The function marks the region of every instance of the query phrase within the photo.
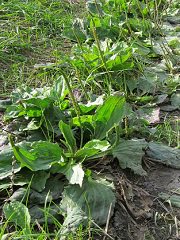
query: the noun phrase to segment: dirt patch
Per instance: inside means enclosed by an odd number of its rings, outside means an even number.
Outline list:
[[[117,201],[113,218],[111,219],[108,233],[115,239],[120,240],[155,240],[180,239],[179,231],[178,230],[180,226],[180,213],[179,209],[174,207],[167,203],[159,197],[159,193],[163,192],[169,194],[171,194],[180,189],[180,170],[174,169],[157,164],[152,164],[151,168],[149,169],[147,177],[134,177],[127,172],[125,174],[120,168],[118,172],[118,166],[113,166],[113,170],[115,178]]]
[[[169,168],[162,165],[157,165],[157,163],[154,170],[149,171],[147,180],[143,183],[144,187],[152,194],[157,194],[161,192],[171,193],[176,192],[177,189],[180,189],[180,170],[176,169]]]

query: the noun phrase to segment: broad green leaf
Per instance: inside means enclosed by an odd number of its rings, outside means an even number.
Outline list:
[[[128,21],[133,31],[137,32],[141,32],[142,30],[142,34],[146,36],[148,36],[148,30],[152,28],[152,22],[149,20],[144,19],[143,22],[143,23],[142,25],[142,20],[141,20],[138,18],[130,18],[129,16]]]
[[[21,164],[21,168],[24,167],[26,167],[30,169],[31,170],[33,170],[33,162],[35,159],[36,158],[25,149],[18,146],[12,145],[12,150],[13,148],[14,155],[17,161],[18,160]]]
[[[115,125],[119,124],[125,115],[125,98],[122,96],[110,96],[105,102],[102,106],[97,109],[96,113],[93,118],[95,127],[95,138],[100,139],[100,140],[106,137],[107,134],[109,130],[113,128]]]
[[[79,126],[80,127],[82,125],[88,124],[92,124],[92,120],[93,116],[91,115],[82,115],[84,116],[80,116],[80,118],[78,117],[74,117],[72,120],[73,125]]]
[[[151,158],[151,159],[155,161],[166,165],[175,168],[180,169],[180,149],[176,149],[159,143],[151,142],[148,144],[148,148],[146,152],[147,156]]]
[[[144,107],[140,107],[136,112],[139,119],[143,119],[147,121],[149,125],[150,124],[152,124],[150,123],[154,124],[159,122],[160,120],[160,108],[154,108],[150,107],[152,108],[148,107],[150,108]]]
[[[98,28],[102,26],[102,22],[100,18],[98,17],[93,17],[93,18],[90,22],[90,27],[94,27],[93,26],[96,28]],[[92,22],[92,20],[93,20],[93,21]]]
[[[43,191],[39,192],[31,188],[29,192],[27,187],[18,188],[16,191],[14,191],[12,195],[8,200],[13,201],[20,201],[24,203],[28,200],[28,202],[30,205],[43,204],[46,202],[50,203],[53,199],[54,200],[60,199],[64,188],[65,182],[58,179],[56,178],[58,177],[53,177],[47,180],[45,188],[44,187]]]
[[[165,201],[170,203],[171,205],[175,207],[180,208],[180,196],[175,194],[160,193],[158,196]]]
[[[10,105],[6,110],[4,116],[4,120],[7,121],[11,119],[14,119],[19,117],[20,116],[24,115],[25,113],[25,112],[22,106],[16,105]]]
[[[26,169],[26,170],[28,170],[29,171],[25,171],[24,172],[25,168],[23,169],[21,169],[20,172],[16,173],[13,180],[13,185],[16,186],[23,186],[29,184],[32,178],[33,173],[30,170]],[[8,178],[10,177],[6,178],[0,181],[0,189],[9,189],[7,188],[12,187],[12,182],[10,178]]]
[[[81,188],[83,182],[84,174],[84,172],[82,168],[82,166],[79,162],[78,164],[69,163],[62,167],[59,167],[59,171],[57,172],[60,172],[64,174],[69,181],[70,184],[79,184]]]
[[[12,186],[12,182],[10,180],[4,179],[5,180],[1,180],[0,183],[0,191],[3,190],[7,189]]]
[[[88,11],[92,14],[97,15],[101,15],[103,14],[102,7],[102,3],[98,0],[94,1],[96,0],[89,0],[87,1],[86,2],[86,7]]]
[[[60,120],[63,120],[63,122],[66,118],[64,112],[59,108],[61,107],[54,106],[49,107],[51,108],[46,109],[46,111],[44,113],[44,120],[42,124],[45,129],[46,127],[46,130],[47,132],[51,132],[57,136],[58,138],[61,134],[61,132],[58,125]]]
[[[50,93],[51,98],[52,98],[59,101],[59,98],[62,102],[68,93],[69,92],[67,88],[66,89],[66,84],[63,76],[59,76],[61,77],[57,77],[59,78],[55,81]]]
[[[153,93],[155,90],[157,86],[157,83],[158,79],[157,74],[153,71],[150,72],[146,71],[145,71],[143,76],[138,80],[138,90],[139,88],[142,92],[143,90],[143,94],[148,93]]]
[[[60,240],[62,236],[67,234],[68,232],[72,232],[76,230],[81,224],[86,226],[88,221],[88,217],[86,213],[81,209],[81,205],[77,203],[76,205],[74,198],[72,201],[69,195],[69,192],[67,195],[65,192],[64,197],[64,199],[63,200],[67,202],[67,206],[63,206],[64,210],[64,216],[66,216],[63,224],[61,229],[59,230],[59,234]],[[76,186],[74,185],[69,185],[72,186]],[[64,204],[64,202],[61,203]],[[67,217],[66,215],[67,213]]]
[[[179,110],[180,108],[180,93],[174,93],[171,97],[170,101],[171,99],[171,105],[177,107]]]
[[[30,154],[31,154],[35,157],[35,161],[33,163],[33,169],[34,171],[41,170],[45,170],[50,168],[53,164],[57,162],[61,162],[61,153],[62,151],[60,147],[56,144],[45,141],[39,141],[37,142],[33,142],[31,145]]]
[[[74,157],[75,157],[75,159],[80,161],[85,160],[92,158],[96,158],[96,155],[102,154],[107,152],[106,151],[110,148],[110,146],[109,142],[105,140],[101,141],[97,139],[94,139],[85,144],[81,149],[77,151]]]
[[[38,117],[42,116],[44,110],[49,107],[53,100],[49,95],[50,95],[50,89],[48,89],[48,93],[46,95],[46,91],[42,91],[44,90],[39,88],[35,89],[32,89],[27,92],[21,91],[17,93],[13,93],[13,97],[15,95],[14,99],[13,100],[13,104],[7,108],[6,113],[5,111],[4,119],[7,120],[15,118],[26,115],[29,117]]]
[[[21,170],[21,172],[16,175],[14,181],[16,186],[17,185],[22,185],[23,181],[29,184],[31,184],[31,189],[33,189],[39,192],[42,192],[45,188],[46,183],[50,176],[50,173],[42,170],[42,171],[33,172],[28,169],[25,168]]]
[[[33,89],[26,87],[21,87],[21,89],[16,89],[12,94],[12,105],[8,107],[5,113],[4,118],[6,120],[17,118],[21,116],[36,117],[40,117],[42,116],[44,111],[51,106],[54,101],[58,99],[59,100],[57,97],[59,93],[60,92],[56,92],[56,97],[54,91],[55,86],[51,86],[53,87],[46,87]]]
[[[100,18],[98,22],[98,18],[96,17],[93,18],[94,22],[92,21],[92,17],[90,21],[90,26],[91,32],[91,34],[94,27],[96,28],[96,30],[97,34],[99,39],[104,41],[105,40],[108,38],[108,39],[112,39],[114,42],[118,40],[117,39],[119,34],[119,21],[115,18],[112,17],[112,15],[104,15],[102,11],[103,17],[104,18]],[[92,33],[91,37],[93,35]],[[103,47],[102,50],[104,50]]]
[[[33,98],[39,98],[43,99],[49,97],[50,97],[51,88],[46,86],[39,88],[31,88],[27,86],[23,85],[20,86],[22,87],[15,89],[12,93],[12,99],[14,103],[17,103],[23,100],[25,100]]]
[[[113,149],[112,154],[113,152],[113,157],[117,158],[119,162],[119,164],[122,169],[129,168],[136,174],[141,175],[143,176],[147,174],[145,170],[142,167],[142,158],[145,154],[145,152],[143,150],[147,145],[146,141],[143,139],[134,139],[130,140],[123,140]]]
[[[36,107],[31,106],[30,108],[29,105],[26,109],[25,111],[24,109],[24,115],[28,115],[27,116],[32,118],[33,116],[33,118],[36,117],[34,118],[41,117],[43,114],[43,110],[42,110],[35,106]]]
[[[23,104],[25,108],[27,104],[28,105],[30,106],[33,105],[41,109],[42,110],[44,110],[46,108],[52,103],[52,99],[48,97],[45,98],[45,97],[38,96],[36,97],[22,100],[22,104]]]
[[[131,57],[132,53],[130,51],[126,53],[117,53],[110,57],[108,61],[107,62],[107,68],[110,70],[119,70],[126,69],[126,65],[124,63]]]
[[[87,114],[87,113],[92,111],[93,110],[98,106],[96,105],[95,105],[81,104],[83,103],[79,104],[80,109],[82,114]]]
[[[20,164],[16,162],[17,163],[13,164],[14,159],[13,158],[13,154],[14,156],[12,148],[8,147],[4,149],[5,150],[0,151],[0,180],[1,180],[13,174],[13,172],[16,173],[20,171],[21,169]]]
[[[39,192],[43,191],[45,187],[46,182],[50,175],[50,173],[49,172],[41,171],[33,172],[26,168],[24,168],[19,171],[21,172],[17,172],[14,177],[13,181],[13,185],[16,186],[22,186],[26,185],[31,184],[31,188]],[[7,179],[1,180],[0,185],[0,189],[6,189],[12,186],[12,183],[10,179],[9,178],[5,178]]]
[[[55,163],[61,162],[61,148],[56,144],[45,141],[40,141],[31,143],[26,142],[26,148],[24,148],[14,145],[15,144],[12,145],[15,157],[21,163],[21,167],[26,167],[33,171],[44,170],[48,169]]]
[[[57,220],[60,220],[59,207],[57,204],[53,204],[53,203],[49,206],[48,204],[48,209],[46,209],[46,215],[44,211],[45,211],[44,206],[40,205],[35,205],[29,209],[29,212],[31,216],[31,221],[32,223],[36,221],[38,221],[38,223],[43,225],[44,224],[54,225],[55,223],[55,218],[57,222]],[[43,240],[45,239],[45,236],[43,236],[42,239]]]
[[[133,102],[137,102],[139,104],[144,105],[153,101],[154,99],[154,97],[152,96],[145,95],[147,96],[140,96],[130,97],[130,98]]]
[[[4,112],[6,110],[8,106],[12,104],[12,103],[11,99],[0,99],[0,112]]]
[[[9,199],[7,200],[10,200],[12,202],[17,201],[25,203],[27,199],[27,196],[28,192],[26,188],[20,188],[15,191],[13,193]]]
[[[168,94],[159,94],[161,95],[157,95],[156,98],[156,104],[160,104],[165,102],[168,96]]]
[[[63,226],[61,233],[64,233],[69,230],[73,231],[77,227],[81,224],[86,225],[88,222],[88,220],[94,220],[97,224],[102,225],[106,223],[110,206],[111,210],[110,216],[114,215],[113,214],[115,203],[115,195],[113,191],[113,187],[110,183],[103,179],[95,180],[90,178],[84,180],[82,187],[80,187],[77,185],[70,185],[66,187],[63,193],[63,198],[61,202],[61,207],[64,216],[66,216],[64,221]]]
[[[152,93],[156,92],[158,87],[160,88],[164,84],[167,79],[168,81],[169,76],[165,70],[161,67],[157,66],[152,66],[154,67],[146,67],[146,69],[144,71],[143,75],[138,81],[138,90],[139,88],[142,92],[142,95],[146,93]]]
[[[63,32],[63,36],[68,39],[79,42],[84,42],[86,40],[87,36],[87,28],[86,23],[87,25],[86,21],[83,20],[79,18],[77,18],[72,22],[74,23],[70,25],[70,24],[65,26]],[[71,31],[68,30],[71,29]]]
[[[61,199],[63,190],[66,183],[64,180],[59,180],[58,177],[60,176],[55,176],[57,177],[52,177],[47,180],[45,188],[42,192],[38,192],[32,189],[28,198],[29,202],[34,205],[39,204],[43,204],[46,202],[50,202],[53,200]]]
[[[27,228],[28,230],[30,227],[30,222],[31,220],[30,215],[28,209],[23,203],[17,201],[13,201],[15,202],[5,203],[3,207],[3,211],[7,220],[14,223],[18,226],[22,228],[23,229]]]
[[[28,123],[27,127],[23,129],[25,131],[30,130],[28,131],[35,130],[36,130],[40,128],[42,123],[40,120],[40,122],[35,119],[33,119]]]
[[[46,137],[40,129],[39,129],[35,131],[30,131],[29,130],[28,135],[26,139],[27,142],[31,142],[40,141],[41,140],[46,141]]]
[[[73,133],[69,125],[65,123],[62,121],[59,122],[59,127],[63,135],[63,136],[65,139],[70,151],[73,153],[75,153],[76,149],[76,141],[73,135]]]
[[[132,44],[132,46],[135,50],[135,52],[143,56],[147,56],[150,52],[151,51],[149,47],[145,46],[144,42],[138,41],[136,41],[136,42]]]
[[[37,171],[36,173],[32,175],[31,188],[39,192],[42,192],[45,188],[46,183],[48,178],[50,177],[50,173],[49,172],[41,171]]]

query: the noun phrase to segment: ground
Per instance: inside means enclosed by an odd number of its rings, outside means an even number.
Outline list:
[[[122,4],[111,1],[103,5],[96,1],[87,1],[87,12],[84,2],[76,1],[65,2],[53,1],[27,1],[27,3],[17,0],[3,1],[0,10],[1,37],[0,48],[0,122],[0,162],[0,188],[1,192],[0,203],[0,238],[5,239],[22,239],[25,235],[27,239],[58,239],[61,226],[66,218],[68,208],[60,215],[59,203],[67,193],[63,190],[69,180],[72,187],[84,184],[82,179],[91,176],[96,180],[100,177],[107,180],[106,185],[113,182],[116,203],[109,206],[106,224],[89,226],[80,221],[79,228],[75,234],[66,235],[66,239],[85,239],[166,240],[180,239],[180,174],[179,123],[180,98],[179,89],[179,31],[178,2],[151,1],[147,3],[143,1],[134,1]],[[40,139],[40,144],[50,144],[55,149],[58,145],[63,153],[61,157],[69,160],[68,164],[59,171],[51,166],[28,166],[27,149],[31,154]],[[36,223],[28,233],[26,226],[7,222],[7,213],[4,209],[5,204],[11,204],[15,200],[28,206],[32,218]],[[82,159],[76,155],[89,141],[98,140]],[[38,211],[37,206],[43,208],[47,203],[51,206],[50,215],[55,217],[47,220],[42,213]],[[47,156],[56,157],[56,151],[50,152],[42,145],[43,152],[48,151],[44,155],[36,150],[40,159]],[[6,171],[3,156],[5,150],[10,151],[6,162],[10,161],[10,171]],[[74,205],[72,219],[66,227],[69,231],[74,224],[73,217],[80,214]],[[110,144],[113,150],[107,154],[101,150]],[[105,196],[100,196],[99,207],[107,202]],[[74,166],[78,168],[76,178],[73,173]],[[29,199],[24,203],[25,197],[29,188]],[[27,146],[23,147],[24,142],[32,143],[31,147]],[[92,151],[96,151],[94,157],[87,155]],[[39,185],[31,182],[34,176]],[[106,106],[107,100],[111,105],[111,109]],[[20,167],[17,163],[24,160]],[[102,121],[102,129],[98,122],[98,121]],[[47,196],[52,193],[50,201]],[[124,98],[127,105],[122,104]],[[122,115],[118,113],[124,108]],[[72,166],[68,165],[71,159]],[[12,147],[16,160],[13,156]],[[110,110],[115,106],[114,111]],[[58,189],[58,184],[62,184]]]

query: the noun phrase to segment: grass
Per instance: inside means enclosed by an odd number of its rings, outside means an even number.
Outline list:
[[[45,231],[43,228],[43,227],[36,223],[37,224],[39,229],[37,230],[33,229],[32,228],[28,234],[25,230],[21,230],[17,229],[14,231],[9,233],[3,234],[4,230],[5,229],[0,229],[0,235],[2,240],[9,239],[18,240],[22,239],[29,240],[47,240],[52,239],[56,240],[60,239],[59,237],[60,237],[58,233],[58,225],[53,228],[54,229],[54,233],[50,233]],[[89,237],[88,229],[87,231],[80,226],[76,231],[76,233],[74,234],[67,234],[64,239],[70,240],[90,240],[93,238]],[[63,239],[62,237],[60,238]]]
[[[169,146],[171,146],[179,148],[180,146],[180,134],[180,124],[178,119],[174,120],[166,120],[161,124],[157,126],[157,129],[154,135],[153,134],[153,138],[157,141],[163,142]]]
[[[86,103],[99,95],[124,95],[132,108],[136,110],[142,106],[147,107],[155,106],[155,95],[162,91],[170,96],[177,90],[178,81],[174,81],[174,66],[177,60],[167,46],[161,42],[163,34],[161,27],[167,10],[170,6],[171,1],[167,1],[165,5],[163,0],[147,1],[132,0],[131,4],[127,1],[122,1],[122,5],[115,2],[114,16],[108,20],[108,14],[103,19],[96,0],[94,5],[90,6],[92,11],[98,10],[98,17],[93,17],[91,12],[86,19],[83,3],[70,3],[57,0],[14,0],[10,1],[1,1],[0,12],[0,83],[2,87],[0,91],[0,96],[9,96],[10,92],[17,87],[30,86],[37,87],[50,86],[63,75],[67,87],[65,95],[61,95],[50,110],[50,117],[58,108],[65,119],[71,123],[64,126],[69,133],[73,132],[79,149],[85,144],[86,139],[83,135],[87,131],[89,140],[93,135],[93,129],[90,122],[86,121],[87,114],[92,118],[94,113],[99,111],[93,109],[88,112]],[[59,234],[59,230],[62,226],[62,221],[56,219],[50,215],[50,209],[46,206],[43,211],[45,218],[45,223],[36,222],[29,229],[12,226],[8,221],[3,219],[0,228],[0,238],[3,238],[4,233],[11,234],[5,239],[63,239]],[[179,148],[179,126],[178,120],[174,123],[170,120],[164,119],[163,123],[157,125],[154,134],[147,132],[147,122],[136,119],[135,111],[132,111],[133,118],[128,112],[131,120],[136,120],[132,127],[132,136],[162,142],[170,146]],[[33,108],[33,101],[26,105],[25,100],[20,99],[17,103],[19,110],[23,106],[27,111],[24,115],[25,120],[34,120],[35,124],[42,120],[44,125],[40,126],[44,132],[47,142],[57,142],[67,149],[70,141],[65,142],[67,136],[61,139],[61,143],[56,137],[56,133],[53,128],[54,119],[48,119],[49,115],[47,109],[38,109],[39,105]],[[65,239],[70,240],[94,239],[94,235],[108,236],[102,228],[92,229],[90,224],[84,228],[81,224],[75,232],[65,234]],[[124,117],[121,125],[107,130],[106,137],[110,143],[115,141],[113,147],[118,144],[120,133],[122,138],[129,139],[131,135],[128,117]],[[82,106],[85,112],[81,112],[74,90],[81,94]],[[73,30],[69,27],[75,17],[85,16],[84,22],[78,19]],[[164,59],[163,71],[159,73],[153,67]],[[61,35],[66,26],[68,35],[73,35],[74,39],[69,40]],[[44,114],[41,120],[34,114],[36,110]],[[79,125],[74,125],[70,122],[76,117]],[[68,159],[74,160],[72,153],[68,153]],[[85,28],[86,20],[90,21],[89,26]],[[81,121],[81,115],[85,119],[84,126]],[[179,42],[173,42],[174,50]],[[108,34],[108,39],[103,37],[104,32]],[[154,47],[156,41],[161,43]],[[46,106],[46,99],[42,97],[44,103]],[[14,105],[14,113],[18,110]],[[133,136],[133,127],[135,127],[135,133]],[[47,221],[52,219],[52,225]],[[83,33],[87,31],[85,39]],[[107,109],[102,115],[108,113]],[[28,113],[32,106],[32,112]],[[100,116],[101,121],[104,116]],[[59,88],[63,89],[62,84]],[[114,116],[119,114],[120,110]]]
[[[94,228],[90,227],[90,225],[85,228],[81,225],[76,229],[76,231],[69,233],[65,233],[64,235],[60,235],[59,230],[62,226],[62,224],[48,212],[51,210],[47,208],[43,210],[44,216],[46,220],[45,220],[44,224],[40,224],[37,220],[34,221],[34,225],[33,223],[30,228],[23,228],[11,226],[11,221],[9,220],[4,221],[6,222],[1,222],[0,231],[0,239],[3,240],[9,239],[16,240],[24,239],[27,240],[51,240],[49,239],[57,240],[61,239],[72,240],[93,240],[95,235],[96,236],[102,237],[104,236],[108,236],[104,230],[98,226],[94,226]],[[49,222],[50,218],[52,220],[50,225]],[[28,226],[28,223],[25,224]]]
[[[0,22],[1,26],[0,31],[0,65],[1,69],[0,74],[0,79],[1,85],[0,94],[4,94],[19,86],[23,83],[27,85],[32,85],[37,86],[51,83],[56,77],[53,73],[49,73],[45,71],[39,71],[33,68],[35,64],[44,63],[42,64],[51,63],[56,63],[57,59],[59,59],[64,52],[67,52],[71,44],[64,40],[61,35],[64,24],[68,24],[80,11],[76,4],[72,5],[65,1],[49,0],[48,1],[38,0],[26,1],[16,0],[10,1],[1,1],[0,10]]]

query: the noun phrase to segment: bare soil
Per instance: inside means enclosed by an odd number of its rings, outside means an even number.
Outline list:
[[[120,240],[165,240],[180,239],[180,233],[177,231],[180,226],[180,213],[179,209],[171,206],[170,204],[166,203],[158,196],[160,192],[171,194],[180,189],[180,170],[174,169],[155,163],[151,162],[147,159],[145,159],[146,163],[148,162],[149,169],[146,169],[148,173],[147,177],[140,177],[132,175],[129,171],[123,171],[119,168],[117,163],[112,163],[112,172],[116,188],[117,201],[113,217],[110,221],[108,233],[115,239]]]

